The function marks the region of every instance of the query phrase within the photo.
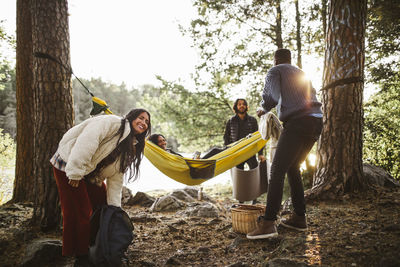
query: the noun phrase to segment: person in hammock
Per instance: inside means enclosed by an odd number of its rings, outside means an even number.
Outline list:
[[[183,156],[176,152],[171,149],[167,148],[167,142],[165,137],[161,134],[160,134],[154,133],[156,134],[152,134],[149,138],[149,142],[150,141],[169,153],[177,155],[183,157]],[[207,159],[214,155],[215,155],[221,152],[226,149],[226,147],[222,148],[214,147],[208,151],[201,159]],[[200,159],[200,152],[196,152],[193,157],[193,159]]]
[[[148,140],[155,144],[164,150],[170,153],[178,156],[183,157],[182,155],[176,152],[169,148],[167,148],[167,142],[165,137],[161,134],[159,134],[155,133],[150,136]]]
[[[50,161],[53,166],[54,174],[59,193],[63,218],[62,256],[76,256],[75,266],[90,266],[88,256],[90,233],[90,217],[94,209],[105,204],[120,207],[124,173],[129,170],[129,181],[137,178],[145,144],[145,138],[150,132],[151,127],[150,120],[150,115],[145,109],[132,109],[124,118],[114,115],[103,115],[90,118],[73,127],[66,132],[59,143],[58,148]]]

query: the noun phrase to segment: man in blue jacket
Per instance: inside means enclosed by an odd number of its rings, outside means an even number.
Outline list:
[[[281,205],[285,175],[287,174],[290,187],[293,206],[294,211],[289,218],[280,220],[282,225],[289,228],[301,231],[305,231],[307,228],[304,192],[300,170],[300,165],[304,160],[318,138],[322,130],[322,115],[321,104],[316,97],[316,92],[309,81],[305,77],[304,71],[295,66],[291,65],[291,52],[287,49],[278,49],[275,53],[274,57],[275,61],[275,66],[270,69],[267,74],[264,88],[262,94],[261,110],[257,112],[258,117],[266,113],[276,106],[279,118],[283,123],[283,130],[279,139],[274,158],[271,167],[271,178],[268,189],[265,215],[259,218],[257,228],[253,231],[247,234],[247,239],[260,239],[274,237],[278,235],[275,223]]]

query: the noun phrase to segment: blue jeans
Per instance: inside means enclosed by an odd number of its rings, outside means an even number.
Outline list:
[[[322,118],[318,118],[310,116],[303,116],[305,117],[295,118],[288,121],[283,124],[283,130],[280,136],[274,158],[271,167],[271,177],[268,188],[266,209],[264,219],[267,220],[276,220],[281,204],[282,199],[285,175],[287,174],[294,211],[297,215],[301,216],[305,215],[306,210],[305,205],[304,190],[300,170],[300,165],[304,160],[316,141],[317,141],[322,130]]]

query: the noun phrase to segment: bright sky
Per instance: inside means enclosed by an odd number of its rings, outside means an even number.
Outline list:
[[[196,13],[195,9],[191,5],[191,1],[175,0],[117,0],[113,1],[105,0],[69,0],[71,53],[71,62],[75,75],[83,78],[100,77],[104,80],[117,84],[124,82],[129,86],[137,86],[147,83],[156,84],[155,75],[160,75],[165,79],[178,81],[189,87],[194,86],[189,74],[194,73],[194,68],[198,58],[195,50],[190,47],[191,42],[190,38],[182,36],[178,28],[178,24],[187,26]],[[8,33],[15,33],[16,0],[0,0],[0,20],[6,20],[4,24]],[[317,63],[313,62],[308,64],[306,55],[304,58],[304,70],[308,73],[313,73],[310,77],[315,87],[319,89],[321,82],[321,75],[315,75],[315,73],[321,73],[322,61]],[[237,92],[236,95],[243,97],[243,92]],[[309,58],[312,62],[315,58]]]
[[[69,0],[69,13],[71,49],[71,64],[76,76],[83,78],[101,77],[103,81],[107,81],[116,84],[124,82],[130,87],[136,87],[148,83],[157,85],[156,74],[168,80],[178,81],[189,88],[194,86],[190,75],[194,70],[198,57],[194,48],[190,48],[191,40],[187,37],[183,37],[178,28],[178,24],[187,26],[196,13],[189,0],[73,0]],[[0,0],[0,17],[7,32],[15,36],[16,20],[16,0]],[[316,61],[314,57],[303,55],[303,68],[317,90],[321,88],[322,78],[323,58]],[[368,98],[373,91],[367,84],[364,93],[364,99]],[[242,97],[242,91],[235,94]]]
[[[143,1],[135,0],[69,0],[69,14],[71,49],[71,64],[76,75],[83,78],[100,77],[105,81],[109,81],[118,84],[124,82],[131,86],[136,86],[148,83],[156,84],[155,75],[160,75],[169,80],[176,80],[181,79],[184,84],[190,84],[190,73],[194,72],[194,68],[197,58],[196,52],[190,46],[190,39],[182,36],[178,28],[178,24],[187,25],[195,13],[190,1],[174,0],[147,0]],[[16,0],[0,0],[0,20],[6,20],[4,24],[8,33],[15,33]]]

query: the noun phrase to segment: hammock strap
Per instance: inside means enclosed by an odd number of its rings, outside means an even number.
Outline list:
[[[354,83],[363,82],[363,80],[360,76],[356,76],[354,77],[344,78],[337,80],[334,81],[325,86],[321,89],[321,91],[333,88],[337,86],[349,84]]]

